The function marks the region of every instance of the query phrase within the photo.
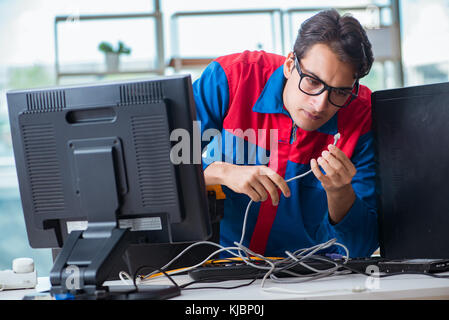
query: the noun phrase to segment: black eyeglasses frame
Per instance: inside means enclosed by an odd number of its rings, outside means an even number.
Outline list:
[[[359,89],[359,79],[357,79],[352,89],[351,95],[346,101],[344,105],[338,105],[332,102],[330,98],[332,90],[351,89],[349,88],[333,87],[328,85],[322,80],[315,76],[304,73],[301,69],[296,54],[294,54],[295,67],[298,72],[300,79],[298,85],[298,89],[302,92],[310,96],[317,96],[321,94],[326,90],[329,92],[328,97],[328,101],[334,106],[339,108],[343,108],[347,107],[350,103],[358,97]],[[309,77],[323,84],[323,88],[318,92],[313,94],[306,92],[302,90],[300,84],[304,77]],[[353,92],[355,88],[355,93]]]

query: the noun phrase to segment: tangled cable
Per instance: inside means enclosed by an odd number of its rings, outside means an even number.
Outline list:
[[[261,282],[261,287],[264,291],[303,294],[307,292],[294,291],[283,288],[267,288],[265,285],[268,278],[274,282],[281,283],[295,283],[309,281],[328,276],[348,273],[348,270],[340,271],[341,265],[314,253],[322,250],[327,249],[334,245],[342,247],[346,253],[343,257],[343,265],[349,260],[349,250],[342,244],[338,243],[335,238],[331,239],[326,242],[307,248],[298,250],[294,252],[285,251],[286,258],[268,258],[251,250],[243,245],[246,229],[247,220],[253,200],[250,200],[245,211],[242,228],[242,234],[239,242],[234,242],[235,247],[224,247],[216,243],[208,241],[202,241],[196,242],[186,248],[164,266],[160,268],[165,276],[169,277],[176,274],[187,272],[203,265],[216,255],[222,252],[227,252],[233,256],[239,258],[248,265],[261,270],[266,270]],[[166,271],[169,266],[191,249],[196,246],[205,244],[215,246],[219,248],[198,264],[189,267],[176,270]],[[119,274],[120,279],[128,284],[132,281],[135,285],[155,278],[157,270],[145,276],[131,278],[126,272],[122,271]],[[307,264],[313,260],[322,260],[333,263],[333,267],[323,270],[319,270]],[[304,275],[296,273],[290,270],[293,267],[298,264],[310,270],[311,274]],[[311,169],[306,172],[286,180],[287,183],[294,180],[302,178],[311,173]],[[335,146],[340,137],[340,132],[334,136],[334,141],[333,145]],[[291,277],[285,278],[281,278],[277,276],[280,273],[285,273]],[[261,264],[262,260],[266,264]]]

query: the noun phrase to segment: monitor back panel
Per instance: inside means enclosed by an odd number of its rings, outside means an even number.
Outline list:
[[[379,209],[379,238],[382,257],[390,259],[435,258],[449,258],[449,83],[437,84],[379,91],[372,94],[373,112],[373,128],[376,154],[377,186]]]

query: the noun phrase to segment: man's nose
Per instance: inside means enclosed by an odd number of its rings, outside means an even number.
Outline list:
[[[314,96],[312,102],[312,106],[314,110],[314,111],[318,113],[323,111],[327,108],[328,104],[328,95],[329,93],[326,89],[324,92],[317,96]]]

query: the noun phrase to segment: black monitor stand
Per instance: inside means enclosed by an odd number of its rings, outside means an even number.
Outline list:
[[[125,251],[132,242],[130,229],[123,229],[118,227],[116,212],[119,208],[118,183],[116,176],[117,169],[120,165],[117,155],[121,148],[119,139],[115,137],[94,141],[74,141],[69,143],[69,147],[73,150],[73,157],[78,184],[75,192],[79,195],[82,208],[86,210],[88,219],[88,228],[84,231],[72,231],[65,242],[61,251],[58,256],[50,273],[51,291],[52,295],[63,295],[68,294],[72,297],[82,299],[164,299],[180,295],[180,289],[176,286],[171,286],[138,285],[107,287],[103,285],[115,264],[120,260]]]

